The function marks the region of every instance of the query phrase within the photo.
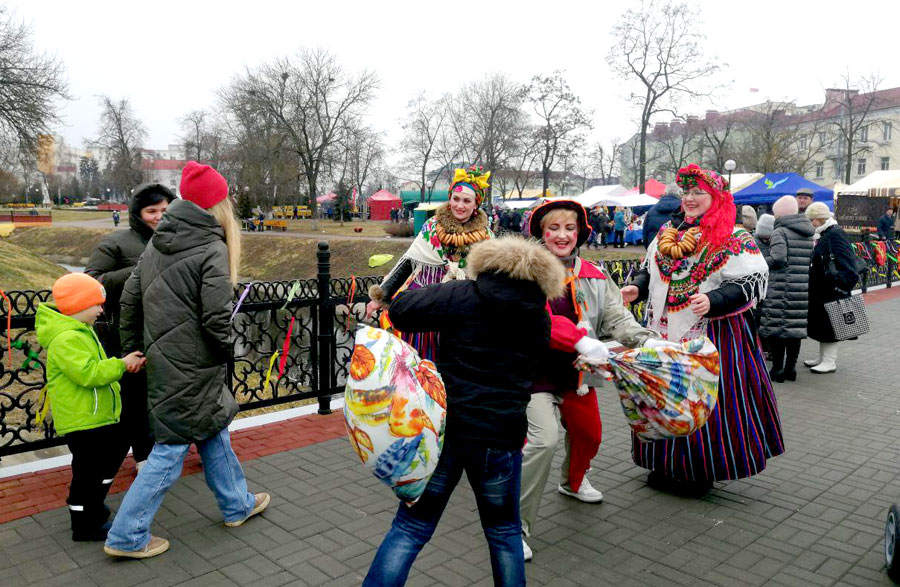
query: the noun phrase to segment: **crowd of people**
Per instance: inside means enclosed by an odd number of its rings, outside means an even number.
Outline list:
[[[448,196],[379,285],[371,287],[365,313],[396,332],[424,358],[435,362],[446,385],[448,406],[443,451],[422,497],[412,507],[402,502],[365,578],[365,585],[403,585],[418,553],[430,539],[464,471],[473,487],[497,585],[524,585],[526,561],[535,556],[526,540],[538,531],[539,508],[562,430],[564,458],[557,485],[558,494],[587,503],[602,503],[604,494],[587,477],[603,440],[598,394],[604,380],[574,367],[578,356],[603,363],[609,355],[606,338],[635,349],[708,337],[720,352],[719,400],[707,423],[690,435],[651,441],[632,435],[632,462],[647,471],[650,486],[681,495],[702,495],[716,483],[757,475],[786,448],[772,382],[795,380],[801,340],[809,336],[820,343],[818,357],[803,362],[814,374],[835,372],[837,342],[823,305],[849,295],[858,277],[851,245],[826,206],[803,193],[778,199],[770,215],[744,209],[738,214],[727,182],[715,172],[692,164],[684,168],[643,226],[651,232],[643,265],[621,289],[602,268],[579,255],[583,247],[624,243],[625,209],[589,211],[573,200],[553,199],[519,217],[516,211],[485,213],[484,200],[491,176],[478,167],[456,170]],[[251,492],[231,445],[227,427],[239,409],[227,385],[226,366],[232,347],[230,316],[240,257],[240,233],[225,179],[209,166],[189,162],[183,171],[179,199],[162,184],[144,184],[133,191],[128,230],[113,232],[98,246],[84,274],[68,274],[53,285],[54,302],[39,306],[36,331],[47,352],[48,393],[57,432],[66,438],[73,456],[73,477],[68,500],[74,540],[102,540],[109,556],[144,559],[167,551],[169,542],[150,534],[150,525],[192,444],[197,446],[226,527],[239,526],[268,507],[270,495]],[[131,447],[139,472],[112,521],[104,503],[111,481]],[[627,304],[646,301],[646,324],[638,323]]]

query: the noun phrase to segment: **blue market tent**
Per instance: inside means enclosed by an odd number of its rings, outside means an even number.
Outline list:
[[[799,188],[808,188],[813,191],[813,200],[825,202],[830,205],[833,201],[834,194],[832,190],[810,181],[795,173],[768,173],[753,183],[734,194],[735,205],[757,205],[764,204],[771,205],[779,198],[785,195],[795,195]]]

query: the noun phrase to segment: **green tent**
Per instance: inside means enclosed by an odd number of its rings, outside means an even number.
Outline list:
[[[400,192],[400,196],[404,205],[414,203],[419,203],[420,201],[421,194],[420,190],[404,190]],[[444,189],[433,190],[431,194],[430,202],[444,202],[448,200],[448,190]],[[426,190],[426,204],[429,200],[429,196]]]

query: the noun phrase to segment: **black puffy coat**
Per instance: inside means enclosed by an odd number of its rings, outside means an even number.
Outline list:
[[[673,213],[680,209],[681,205],[681,199],[672,195],[664,195],[660,199],[647,213],[644,222],[642,239],[645,247],[649,245],[657,235],[661,227],[670,220]]]
[[[769,278],[767,294],[761,309],[760,334],[765,337],[771,337],[783,339],[801,339],[807,336],[808,293],[810,260],[814,245],[812,238],[814,234],[814,228],[804,214],[794,214],[777,218],[765,257],[769,267]]]
[[[155,231],[141,220],[139,203],[142,193],[149,190],[162,191],[171,195],[168,189],[158,184],[144,184],[136,188],[130,204],[128,230],[119,230],[109,233],[93,250],[84,272],[100,281],[104,286],[107,296],[104,306],[105,320],[97,324],[98,335],[106,351],[109,356],[118,356],[121,351],[120,337],[118,329],[119,317],[119,302],[124,285]]]
[[[549,352],[550,320],[546,307],[549,290],[556,297],[561,294],[564,276],[562,265],[543,247],[520,238],[508,237],[486,241],[474,246],[468,258],[468,270],[475,280],[458,280],[400,293],[390,305],[390,318],[398,330],[405,332],[438,331],[441,339],[435,361],[445,383],[448,399],[446,437],[474,441],[485,447],[517,450],[523,446],[527,430],[526,412],[537,367]]]
[[[855,255],[844,231],[835,224],[823,231],[814,248],[810,266],[808,332],[809,337],[820,342],[837,342],[829,319],[824,307],[826,303],[849,297],[859,278],[855,268]]]
[[[230,322],[233,292],[228,272],[228,252],[223,229],[213,216],[190,201],[176,199],[167,210],[150,244],[125,286],[121,301],[121,329],[123,346],[126,351],[143,350],[147,358],[148,402],[151,430],[157,442],[165,444],[190,444],[211,437],[229,424],[239,410],[228,385],[226,367],[232,351],[232,332]]]

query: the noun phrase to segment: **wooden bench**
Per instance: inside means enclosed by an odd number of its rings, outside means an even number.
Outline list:
[[[265,220],[264,222],[265,230],[279,230],[283,232],[287,230],[287,221],[283,220]]]

